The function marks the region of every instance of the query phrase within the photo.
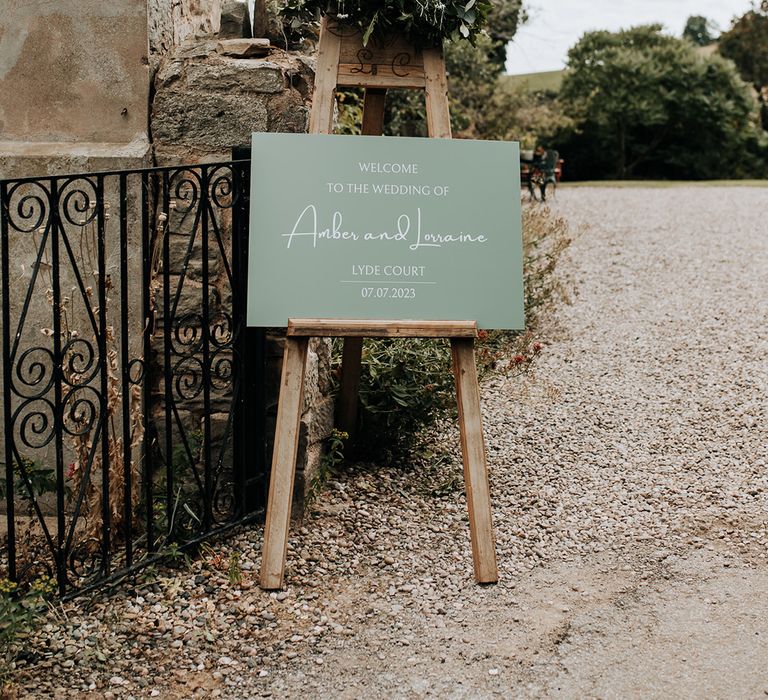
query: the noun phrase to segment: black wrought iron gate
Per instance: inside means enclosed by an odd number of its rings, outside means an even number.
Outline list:
[[[245,324],[250,160],[235,160],[225,163],[0,181],[0,255],[2,306],[2,436],[4,531],[0,574],[24,583],[46,574],[55,578],[61,594],[88,588],[140,566],[171,547],[185,546],[258,513],[263,506],[266,483],[264,424],[264,335]]]

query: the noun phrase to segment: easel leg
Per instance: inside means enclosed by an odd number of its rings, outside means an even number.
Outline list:
[[[338,428],[352,436],[356,428],[358,399],[360,379],[363,339],[359,337],[346,337],[344,341],[340,386],[337,410],[337,424]]]
[[[474,354],[474,339],[454,338],[451,343],[457,393],[466,494],[468,507],[475,576],[478,583],[493,583],[498,580],[498,576],[492,520],[490,495],[481,417],[480,398]]]
[[[304,380],[309,341],[308,337],[295,338],[287,337],[284,354],[268,502],[262,559],[260,584],[263,589],[277,589],[282,587],[283,581],[291,511],[301,415],[303,403]]]
[[[363,118],[361,132],[364,135],[382,135],[383,131],[386,99],[386,89],[374,88],[366,88],[364,102]]]
[[[333,132],[333,117],[341,41],[340,37],[327,30],[327,18],[322,19],[314,91],[310,116],[309,132],[314,134],[321,133],[329,134]]]
[[[447,80],[445,66],[441,49],[425,49],[423,52],[426,83],[426,111],[429,136],[433,138],[451,138],[451,128]]]
[[[356,428],[358,399],[363,341],[361,337],[346,337],[344,343],[340,388],[337,409],[337,427],[352,436]],[[373,88],[366,88],[365,94],[362,130],[363,135],[381,135],[383,131],[384,117],[386,98],[386,89]]]

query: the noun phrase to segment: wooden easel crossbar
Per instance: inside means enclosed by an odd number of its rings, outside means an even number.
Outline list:
[[[490,497],[474,349],[477,327],[475,321],[418,321],[310,319],[289,319],[282,371],[260,581],[263,589],[277,589],[283,586],[309,341],[313,337],[343,337],[344,343],[340,392],[337,407],[337,423],[341,429],[351,433],[355,428],[363,338],[445,338],[450,340],[457,396],[461,442],[475,577],[479,583],[492,583],[498,580]],[[417,50],[396,38],[368,48],[362,46],[361,34],[332,27],[324,20],[321,30],[315,88],[310,123],[310,133],[332,133],[335,92],[337,87],[366,87],[362,134],[382,135],[387,88],[425,89],[428,130],[432,138],[451,138],[445,66],[441,49]]]

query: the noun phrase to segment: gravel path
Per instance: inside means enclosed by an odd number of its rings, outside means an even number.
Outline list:
[[[574,299],[554,316],[534,372],[521,379],[491,378],[483,394],[501,577],[499,585],[479,588],[472,581],[468,532],[457,459],[417,473],[361,468],[328,485],[328,492],[291,540],[285,593],[266,595],[255,586],[261,531],[248,531],[218,545],[176,578],[167,572],[58,621],[52,617],[31,650],[40,658],[16,680],[31,696],[123,697],[436,698],[543,697],[765,697],[768,693],[768,209],[768,188],[676,188],[664,189],[562,189],[556,206],[580,231],[568,264]],[[228,580],[231,553],[239,554],[241,582]]]

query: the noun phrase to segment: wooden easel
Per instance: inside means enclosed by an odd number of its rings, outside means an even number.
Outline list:
[[[308,345],[311,337],[344,337],[344,344],[337,421],[340,428],[351,434],[355,427],[363,341],[365,337],[450,338],[456,384],[464,471],[475,577],[478,583],[495,583],[498,576],[474,347],[477,330],[475,321],[377,321],[359,320],[289,319],[282,371],[260,581],[263,589],[279,589],[283,583],[295,474]],[[310,133],[332,133],[335,91],[337,87],[365,87],[362,133],[366,135],[382,135],[386,90],[392,88],[425,89],[428,132],[431,138],[451,138],[445,65],[441,49],[417,50],[398,38],[363,48],[361,34],[331,26],[324,20],[321,29],[315,87],[310,122]]]

